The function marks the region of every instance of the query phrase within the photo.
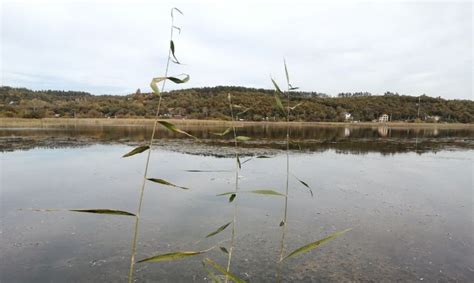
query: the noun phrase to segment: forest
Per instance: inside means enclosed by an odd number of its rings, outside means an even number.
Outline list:
[[[330,96],[324,93],[291,91],[291,105],[296,106],[291,112],[290,121],[325,121],[329,122],[356,121],[366,122],[375,120],[384,114],[390,115],[390,121],[404,121],[409,122],[424,121],[429,122],[470,123],[474,122],[474,100],[449,100],[439,97],[435,98],[426,95],[412,96],[389,92],[377,96],[367,92],[341,93],[336,96]],[[15,88],[4,86],[0,88],[0,117],[31,118],[59,117],[94,118],[150,118],[154,116],[159,98],[151,93],[143,93],[138,89],[135,93],[123,96],[115,95],[95,95],[85,92],[48,90],[35,91],[24,88]],[[166,92],[162,94],[165,98],[160,116],[164,118],[229,120],[229,106],[226,94],[231,93],[235,104],[240,106],[239,119],[254,121],[284,121],[284,116],[275,105],[274,90],[229,86],[218,86],[216,87],[192,88]]]

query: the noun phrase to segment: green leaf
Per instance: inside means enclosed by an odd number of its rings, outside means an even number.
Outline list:
[[[236,283],[244,283],[246,282],[235,275],[227,271],[224,267],[220,265],[208,258],[205,258],[205,262],[212,266],[215,269],[228,277]]]
[[[167,79],[177,84],[180,84],[188,82],[190,78],[190,76],[186,74],[183,74],[186,76],[182,79],[181,79],[174,77],[167,77]]]
[[[275,97],[276,104],[278,108],[279,109],[283,112],[285,112],[285,110],[280,98],[277,93],[276,95],[275,93],[274,97]]]
[[[134,214],[126,211],[107,209],[69,209],[69,211],[76,212],[90,213],[103,214],[115,215],[132,216],[137,216]]]
[[[209,269],[203,261],[202,263],[203,267],[206,271],[208,274],[210,280],[214,283],[222,283],[222,281],[220,277],[224,277],[222,275],[220,276],[216,276],[213,272],[213,271]]]
[[[288,71],[286,63],[286,61],[284,58],[284,66],[286,78],[288,86],[290,86],[290,80]]]
[[[229,203],[233,202],[234,198],[235,200],[236,194],[234,194],[236,193],[232,194],[231,195],[229,198]]]
[[[234,192],[236,191],[231,192],[227,192],[215,195],[218,196],[223,196],[235,194],[244,193],[250,193],[264,195],[285,196],[286,195],[277,192],[273,190],[267,189],[259,189],[261,190],[244,191]]]
[[[230,128],[227,128],[224,132],[220,133],[211,133],[211,134],[219,136],[224,136],[228,134],[232,129],[233,128],[228,127]]]
[[[225,253],[228,254],[229,253],[227,249],[224,247],[220,247],[220,250]]]
[[[311,188],[310,187],[307,183],[300,179],[296,176],[292,174],[302,185],[308,188],[311,195],[311,197],[313,197],[313,193]]]
[[[301,247],[295,250],[280,261],[282,261],[286,259],[309,251],[320,246],[321,245],[339,236],[340,236],[349,231],[353,229],[350,228],[345,230],[334,233],[327,237],[317,241],[311,243]]]
[[[170,40],[170,48],[173,58],[175,59],[173,60],[172,61],[177,64],[181,64],[177,58],[176,59],[175,52],[175,46],[173,40]]]
[[[215,195],[218,196],[223,196],[235,194],[237,193],[234,191],[232,192],[227,192]]]
[[[179,129],[173,124],[169,122],[165,121],[158,121],[159,125],[160,124],[169,130],[176,133],[180,133],[186,135],[195,139],[197,139],[198,138],[184,131]]]
[[[175,252],[163,254],[158,255],[138,261],[137,263],[152,262],[156,262],[171,261],[178,260],[198,255],[205,253],[205,251],[181,251],[179,252]]]
[[[158,183],[160,184],[169,186],[179,188],[186,190],[190,189],[189,188],[176,185],[165,180],[156,178],[148,178],[146,179],[152,182]]]
[[[217,234],[221,232],[229,226],[232,222],[228,222],[230,223],[227,223],[221,226],[216,230],[213,232],[212,232],[205,237],[208,238]]]
[[[248,141],[252,138],[245,136],[236,136],[236,140],[239,141]]]
[[[107,209],[30,209],[31,211],[42,212],[53,212],[64,211],[79,212],[86,213],[105,214],[113,215],[132,216],[137,216],[134,214],[126,211]]]
[[[249,191],[250,193],[266,195],[285,196],[286,195],[279,193],[273,190],[263,189],[261,190],[257,190]]]
[[[132,156],[136,154],[141,153],[149,149],[150,148],[147,144],[146,146],[140,146],[136,148],[122,156],[123,158]]]
[[[277,92],[281,93],[282,95],[283,93],[273,78],[271,78],[271,80]]]

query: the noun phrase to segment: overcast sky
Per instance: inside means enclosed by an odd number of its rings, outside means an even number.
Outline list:
[[[150,78],[163,75],[169,41],[170,8],[175,6],[183,11],[184,16],[176,16],[176,24],[182,28],[182,33],[175,38],[177,58],[186,65],[172,65],[170,74],[190,73],[191,79],[186,87],[233,85],[263,88],[273,88],[268,76],[272,75],[283,84],[283,57],[287,62],[293,83],[303,90],[323,92],[332,95],[342,92],[368,91],[378,95],[390,91],[413,95],[423,94],[453,98],[473,99],[473,45],[473,5],[471,1],[448,1],[444,2],[404,1],[385,3],[353,1],[243,1],[142,1],[138,0],[118,1],[67,1],[17,1],[1,0],[1,65],[2,85],[40,89],[82,90],[97,94],[128,94],[139,88],[148,93]],[[168,84],[170,88],[182,87]]]

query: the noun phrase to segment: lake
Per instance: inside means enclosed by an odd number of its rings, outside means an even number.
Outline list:
[[[352,228],[350,232],[309,252],[285,261],[282,271],[284,282],[301,282],[382,281],[471,282],[474,277],[474,196],[473,181],[474,131],[472,127],[454,129],[431,127],[348,126],[342,127],[299,125],[291,128],[292,144],[290,163],[291,171],[286,242],[288,252],[340,230]],[[120,157],[149,138],[152,128],[139,126],[56,125],[33,128],[0,128],[1,183],[0,282],[114,282],[127,280],[131,238],[134,222],[133,217],[59,211],[41,212],[34,209],[110,208],[136,212],[146,153],[126,158]],[[185,130],[198,137],[197,141],[160,129],[150,161],[149,177],[161,178],[191,189],[183,190],[147,182],[143,207],[137,258],[141,259],[157,254],[183,250],[204,250],[215,245],[229,247],[230,228],[210,238],[204,237],[233,218],[233,203],[218,194],[234,190],[235,165],[233,140],[211,134],[225,130],[223,126],[185,126]],[[240,193],[237,198],[236,245],[231,270],[243,279],[253,282],[274,282],[279,249],[284,203],[284,197]],[[285,127],[267,124],[237,127],[238,133],[253,139],[240,145],[242,168],[239,178],[240,190],[271,189],[284,193],[286,180]],[[180,261],[136,264],[137,282],[204,282],[210,280],[201,263],[202,255]],[[203,255],[221,264],[226,265],[227,255],[217,248]],[[307,183],[312,188],[313,196],[293,175]],[[264,154],[271,158],[250,158]]]

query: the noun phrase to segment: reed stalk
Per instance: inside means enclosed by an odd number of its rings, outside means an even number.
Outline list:
[[[146,185],[150,158],[152,150],[153,143],[155,136],[161,106],[162,98],[162,94],[159,97],[157,108],[155,115],[152,133],[148,144],[149,148],[147,155],[143,177],[142,183],[140,187],[140,194],[138,204],[138,209],[136,213],[135,220],[135,224],[133,233],[133,237],[131,245],[130,267],[129,268],[128,282],[132,283],[133,279],[135,262],[136,250],[138,238],[138,234],[140,222],[140,217],[143,203],[144,193]],[[172,55],[171,46],[168,51],[168,54],[164,77],[167,77],[171,60],[172,60],[171,53]],[[171,11],[170,39],[172,42],[174,31],[174,19],[173,12],[174,8]],[[162,84],[161,91],[162,92],[164,91],[166,83],[165,79]]]
[[[239,185],[239,178],[240,166],[238,148],[237,133],[236,133],[234,111],[233,113],[232,98],[229,92],[228,97],[230,110],[232,121],[232,127],[234,140],[235,154],[235,161],[236,165],[235,174],[235,189],[234,191],[237,196]],[[231,236],[231,241],[229,251],[226,271],[230,273],[230,269],[233,252],[235,245],[236,220],[237,216],[237,202],[234,202],[233,218]],[[228,281],[229,277],[227,274],[225,278],[225,283],[229,282]]]

